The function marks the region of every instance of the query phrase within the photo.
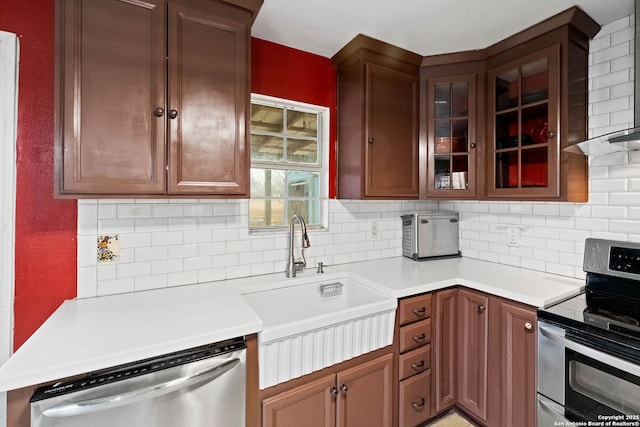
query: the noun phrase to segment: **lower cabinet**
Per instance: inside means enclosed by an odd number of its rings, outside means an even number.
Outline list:
[[[432,294],[423,294],[399,300],[396,331],[398,354],[398,427],[413,427],[431,418],[433,405],[431,392],[432,319]]]
[[[435,292],[435,299],[434,320],[435,324],[434,333],[433,358],[434,382],[434,393],[435,413],[440,413],[452,407],[457,401],[456,385],[457,371],[458,336],[457,332],[458,304],[458,287]]]
[[[393,353],[375,359],[330,375],[264,399],[262,405],[263,427],[330,427],[356,427],[360,426],[389,427],[393,426],[392,400],[393,396],[392,383]]]
[[[497,343],[495,347],[500,355],[500,371],[493,376],[498,383],[493,389],[500,390],[500,404],[495,425],[510,427],[536,427],[536,365],[537,343],[537,314],[534,308],[508,300],[492,297],[491,303],[495,316],[492,320],[492,332],[496,334]]]
[[[492,427],[534,427],[536,423],[536,333],[537,321],[536,308],[466,288],[461,287],[436,292],[434,308],[434,337],[432,345],[432,370],[435,413],[439,413],[455,405],[480,424]]]
[[[488,314],[489,302],[489,295],[461,288],[458,294],[458,336],[459,350],[457,356],[458,370],[458,404],[468,413],[473,415],[480,421],[487,423],[488,407],[487,403],[488,391],[488,348],[489,320]]]

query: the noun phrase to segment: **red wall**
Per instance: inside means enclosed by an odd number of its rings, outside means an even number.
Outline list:
[[[14,349],[20,347],[24,342],[64,300],[76,297],[77,256],[76,252],[77,206],[75,200],[54,200],[53,195],[54,28],[54,0],[1,0],[0,5],[0,30],[18,34],[20,42],[17,160],[16,244],[15,321]],[[331,107],[331,176],[335,176],[335,70],[328,59],[261,40],[253,39],[253,92]],[[333,179],[330,185],[330,194],[335,194],[335,183]]]
[[[17,33],[20,43],[17,157],[15,298],[14,311],[15,319],[14,348],[18,348],[65,299],[72,298],[76,296],[76,232],[77,209],[75,200],[53,200],[53,131],[54,61],[54,1],[12,0],[1,0],[0,5],[0,30]]]
[[[335,148],[336,134],[336,70],[330,60],[326,58],[259,39],[254,38],[252,44],[252,92],[301,102],[330,107],[330,116],[329,189],[329,196],[334,199],[336,192],[336,152]]]

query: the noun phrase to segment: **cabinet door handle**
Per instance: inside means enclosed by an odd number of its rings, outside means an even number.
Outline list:
[[[154,115],[157,117],[162,117],[164,114],[164,109],[160,107],[159,107],[154,110]]]
[[[424,307],[422,307],[418,309],[413,309],[412,312],[417,316],[423,316],[426,312],[426,308]]]
[[[346,395],[348,391],[348,388],[346,384],[341,384],[340,386],[340,390],[344,396],[345,395]]]
[[[481,304],[480,303],[477,307],[477,309],[479,313],[483,313],[485,310],[486,309],[485,305]]]
[[[425,364],[424,360],[421,360],[420,363],[416,364],[417,363],[412,363],[411,366],[414,371],[419,371],[424,369]]]
[[[177,118],[178,114],[178,111],[174,109],[170,109],[172,110],[169,110],[169,114],[168,114],[170,119],[174,119]]]
[[[367,141],[369,144],[373,144],[374,140],[374,139],[370,137],[370,138],[367,139]]]
[[[557,134],[553,131],[549,131],[547,135],[549,139],[550,138],[554,138],[556,135]]]
[[[417,343],[421,343],[425,341],[426,337],[425,333],[420,333],[422,334],[415,336],[417,335],[412,336],[412,339]]]
[[[528,332],[532,332],[533,330],[533,324],[530,322],[525,322],[524,325],[525,330]]]
[[[414,409],[420,409],[425,406],[425,401],[424,397],[421,397],[420,402],[412,402],[411,405]]]
[[[333,398],[337,397],[339,392],[338,393],[338,389],[334,386],[331,386],[329,390],[330,393]]]

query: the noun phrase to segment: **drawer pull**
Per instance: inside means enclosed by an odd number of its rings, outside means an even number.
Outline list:
[[[424,307],[422,307],[418,309],[413,309],[412,312],[417,316],[424,316],[426,312],[426,308]]]
[[[421,360],[420,363],[416,364],[417,363],[412,363],[411,366],[415,371],[419,371],[424,369],[425,364],[424,360]]]
[[[417,335],[412,336],[412,339],[417,343],[421,343],[425,342],[426,337],[425,333],[421,333],[423,334]]]
[[[425,400],[424,397],[421,397],[420,402],[412,402],[411,405],[414,409],[418,409],[418,410],[423,408],[425,404]]]

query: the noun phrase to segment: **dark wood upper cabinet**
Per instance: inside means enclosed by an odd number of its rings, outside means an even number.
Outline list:
[[[337,67],[338,79],[338,99],[337,186],[338,198],[368,199],[405,198],[417,198],[419,194],[418,171],[418,74],[422,57],[415,54],[359,34],[331,59]]]
[[[487,156],[486,198],[583,202],[588,200],[588,165],[586,156],[568,152],[563,149],[587,138],[588,72],[588,55],[589,41],[600,29],[599,25],[581,10],[574,7],[487,49],[487,103],[488,107],[486,148]]]
[[[421,161],[421,198],[472,199],[478,197],[483,184],[482,168],[484,120],[483,95],[484,89],[484,65],[482,61],[468,61],[452,64],[430,64],[429,58],[425,58],[420,74],[421,95],[420,104],[420,146],[421,156],[427,162]],[[453,54],[449,58],[453,62]]]
[[[56,195],[64,197],[104,197],[184,194],[227,197],[247,195],[249,190],[249,148],[247,125],[249,98],[250,25],[262,1],[229,2],[218,0],[143,0],[134,2],[121,0],[72,0],[57,2],[56,146],[55,155]]]

